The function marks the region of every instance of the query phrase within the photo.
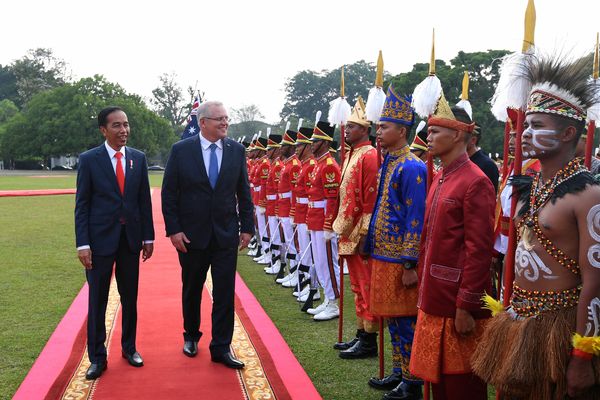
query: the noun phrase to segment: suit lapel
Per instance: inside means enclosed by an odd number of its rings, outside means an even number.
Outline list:
[[[98,164],[105,174],[108,180],[111,182],[114,189],[116,191],[120,194],[120,191],[117,182],[115,172],[113,168],[112,163],[109,157],[109,155],[103,143],[101,146],[97,147],[97,154]]]
[[[134,156],[132,151],[127,147],[125,147],[125,177],[124,198],[128,191],[128,189],[134,177],[134,168],[136,169],[140,167],[137,164],[137,162],[134,162]]]
[[[220,170],[215,188],[218,187],[219,183],[224,179],[223,177],[225,173],[226,166],[227,166],[232,162],[233,158],[233,148],[228,138],[223,138],[223,151]]]

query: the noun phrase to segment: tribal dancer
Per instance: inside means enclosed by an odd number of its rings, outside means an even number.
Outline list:
[[[535,400],[572,398],[583,399],[600,399],[600,363],[598,359],[600,348],[600,188],[575,153],[576,145],[585,127],[586,111],[599,97],[589,82],[590,58],[569,62],[558,59],[531,56],[525,68],[531,88],[527,105],[522,144],[523,156],[540,159],[541,171],[533,177],[523,177],[514,181],[519,193],[517,224],[518,244],[516,254],[513,293],[507,310],[488,296],[485,301],[495,314],[486,328],[483,339],[472,360],[474,372],[511,398]]]

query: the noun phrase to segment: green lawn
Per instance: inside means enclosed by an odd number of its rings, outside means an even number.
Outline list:
[[[85,276],[74,251],[73,195],[56,196],[0,198],[0,241],[0,390],[0,399],[11,398],[51,334],[85,281]],[[238,270],[247,284],[276,325],[324,399],[380,399],[383,393],[369,388],[366,380],[378,374],[378,359],[349,361],[340,359],[332,346],[337,339],[337,320],[317,323],[306,314],[299,311],[299,307],[289,290],[274,284],[272,276],[268,276],[248,257],[240,255]],[[53,178],[35,178],[31,176],[0,176],[0,190],[19,189],[71,188],[75,185],[75,173],[48,173],[62,176]],[[354,335],[355,330],[349,283],[346,276],[345,329],[345,340]],[[151,185],[159,188],[163,177],[161,172],[151,174]],[[386,331],[386,373],[391,366],[389,338]]]
[[[12,174],[9,172],[0,171],[0,190],[13,190],[36,189],[60,189],[75,188],[76,184],[76,172],[66,171],[38,171],[28,174]],[[161,187],[163,172],[157,171],[152,171],[149,173],[150,179],[150,183],[152,187]]]

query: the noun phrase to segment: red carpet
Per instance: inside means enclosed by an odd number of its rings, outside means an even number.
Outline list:
[[[68,328],[72,339],[53,344],[51,339],[15,396],[22,399],[43,398],[117,399],[134,398],[163,399],[320,399],[319,395],[312,383],[269,318],[238,275],[236,291],[236,325],[232,347],[235,355],[247,364],[244,370],[236,371],[211,362],[208,347],[210,340],[210,317],[211,305],[209,291],[204,290],[201,329],[205,333],[199,344],[199,355],[193,359],[183,356],[182,349],[181,282],[177,256],[168,239],[164,237],[164,224],[160,210],[160,192],[155,189],[153,195],[154,222],[157,235],[153,257],[148,262],[140,264],[137,348],[146,362],[142,368],[133,368],[121,357],[120,344],[121,326],[117,295],[113,288],[107,321],[112,313],[117,313],[110,325],[108,368],[104,375],[94,383],[83,379],[88,363],[85,352],[85,326],[81,316],[86,314],[87,298],[83,299],[83,307],[71,307],[83,329]],[[64,319],[71,318],[68,313]]]
[[[0,197],[6,197],[29,196],[59,195],[75,194],[77,190],[73,189],[41,189],[39,190],[0,190]]]

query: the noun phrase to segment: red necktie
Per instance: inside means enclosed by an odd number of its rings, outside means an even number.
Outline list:
[[[121,194],[125,193],[124,192],[125,178],[124,171],[122,166],[121,159],[124,155],[120,152],[116,152],[115,155],[116,159],[116,175],[117,181]]]

